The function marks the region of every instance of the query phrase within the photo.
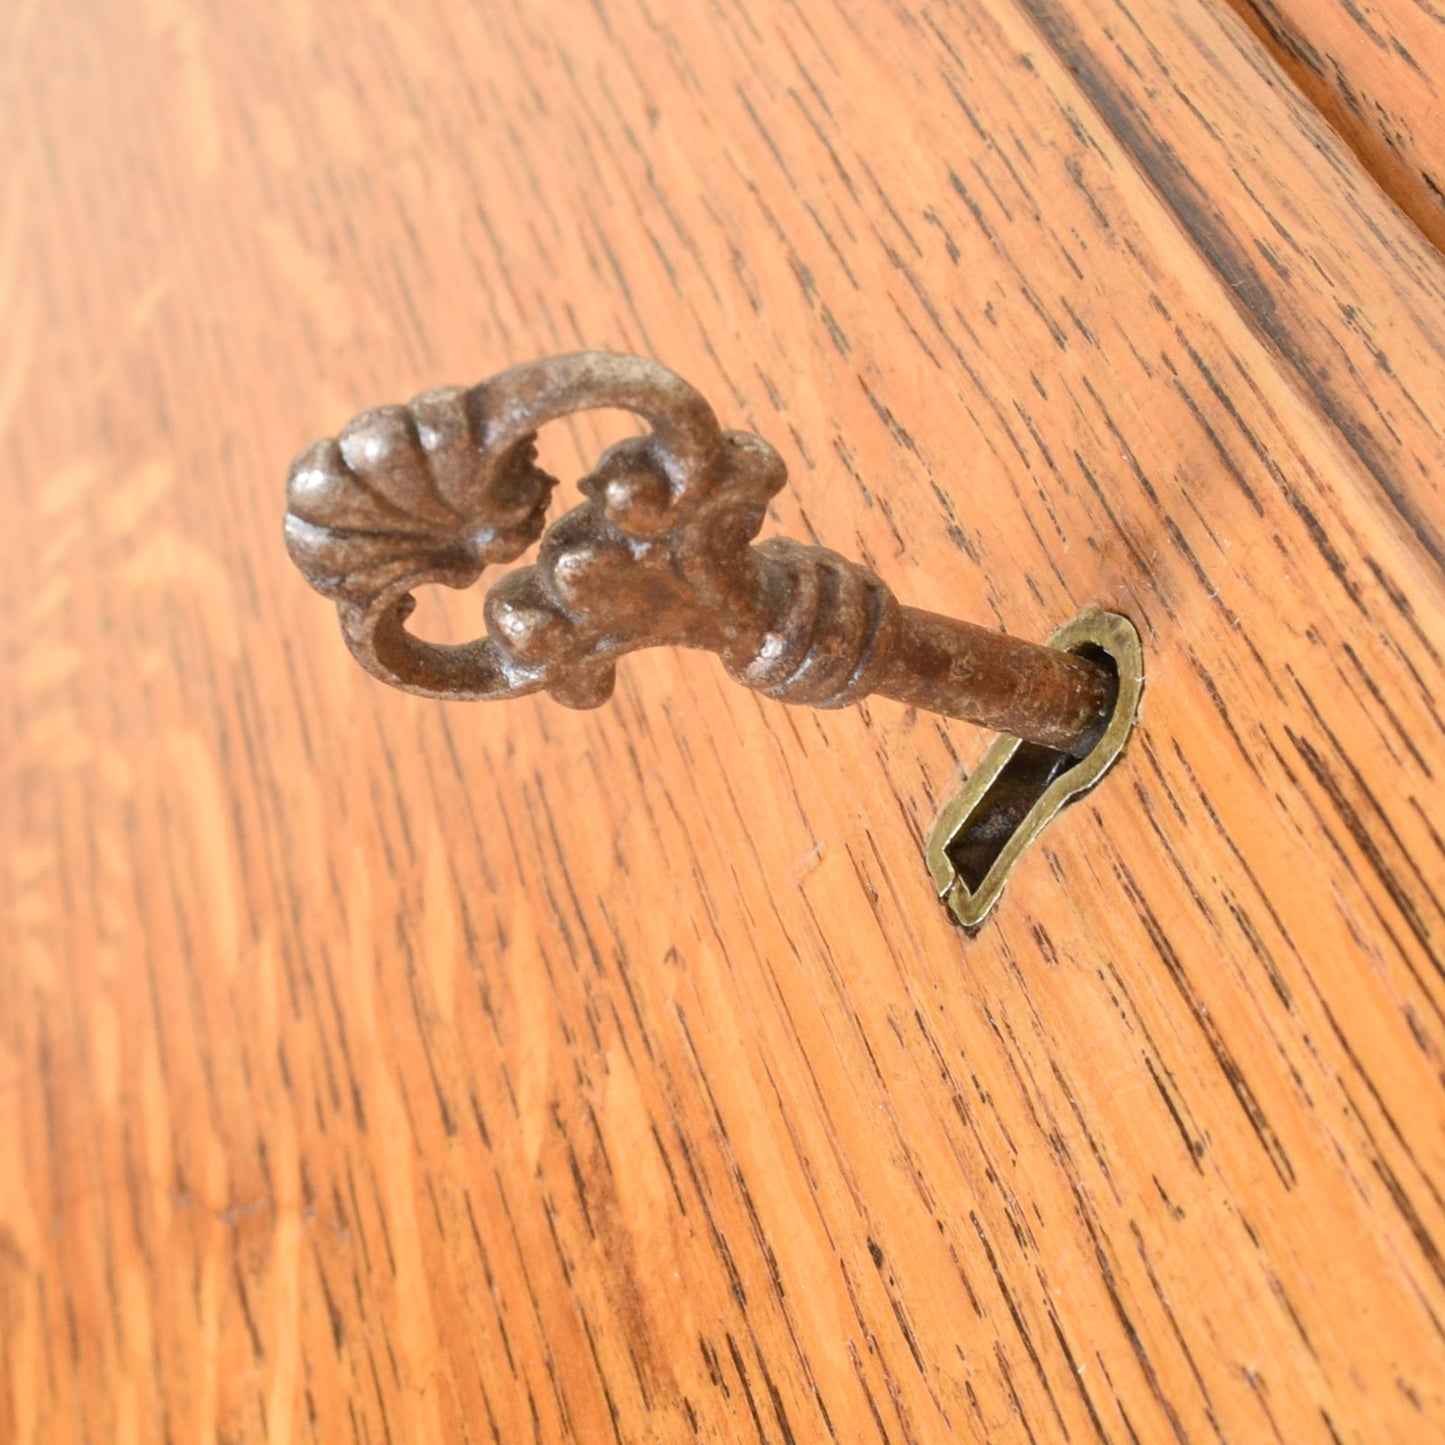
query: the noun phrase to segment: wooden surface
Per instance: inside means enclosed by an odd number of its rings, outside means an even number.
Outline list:
[[[0,1441],[233,1441],[1428,1441],[1445,1425],[1445,872],[1442,570],[1445,266],[1228,9],[1192,0],[1131,12],[1106,0],[800,0],[663,7],[640,0],[260,9],[153,0],[143,6],[11,7],[0,22],[0,245],[3,658],[0,698]],[[576,715],[542,701],[445,709],[364,678],[280,548],[281,483],[291,452],[364,406],[579,345],[655,353],[784,452],[794,476],[774,525],[871,559],[906,601],[1042,636],[1090,600],[1127,611],[1146,637],[1144,723],[1108,782],[1056,822],[978,938],[963,938],[931,896],[920,844],[936,808],[988,739],[879,702],[845,715],[791,711],[737,689],[706,656],[633,658],[612,706]],[[549,432],[544,457],[575,476],[618,422]],[[477,626],[469,596],[424,606],[439,635]]]
[[[1285,70],[1350,145],[1373,176],[1439,249],[1445,249],[1445,82],[1440,71],[1445,50],[1445,10],[1431,0],[1384,0],[1360,5],[1347,0],[1231,0]]]

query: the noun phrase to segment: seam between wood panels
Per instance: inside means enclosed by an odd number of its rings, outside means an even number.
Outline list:
[[[1339,436],[1441,574],[1445,574],[1445,543],[1425,520],[1420,506],[1405,492],[1390,467],[1371,444],[1368,429],[1347,413],[1325,389],[1289,327],[1273,320],[1274,306],[1254,304],[1254,297],[1267,298],[1271,290],[1235,235],[1211,219],[1196,178],[1173,157],[1171,144],[1148,128],[1132,97],[1113,80],[1059,0],[1013,0],[1019,11],[1036,32],[1041,43],[1076,83],[1106,129],[1173,216],[1192,246],[1220,278],[1236,312],[1288,370],[1318,413]],[[1313,115],[1318,113],[1224,0],[1218,0],[1228,17],[1245,30],[1262,59]],[[1379,187],[1341,139],[1341,145],[1366,182]],[[1441,254],[1425,242],[1429,256],[1438,260]],[[1392,212],[1400,213],[1388,196],[1384,196]],[[1420,235],[1412,223],[1410,233]]]
[[[1257,37],[1283,75],[1346,146],[1403,217],[1407,219],[1435,249],[1445,255],[1445,195],[1429,172],[1415,166],[1392,146],[1387,136],[1374,128],[1365,114],[1351,108],[1351,100],[1368,100],[1366,94],[1352,95],[1345,77],[1340,75],[1341,89],[1332,86],[1324,68],[1324,58],[1309,45],[1308,38],[1290,34],[1282,16],[1277,24],[1268,12],[1279,13],[1262,0],[1224,0]],[[1439,200],[1435,206],[1416,192],[1416,183],[1420,183]]]

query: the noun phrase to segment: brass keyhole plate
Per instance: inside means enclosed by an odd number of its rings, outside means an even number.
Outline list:
[[[1106,729],[1088,754],[1078,758],[1007,735],[999,736],[960,792],[943,809],[930,834],[926,852],[928,866],[937,890],[959,923],[971,931],[982,924],[1027,850],[1061,808],[1096,785],[1120,754],[1135,723],[1143,690],[1142,646],[1137,630],[1126,617],[1091,607],[1049,637],[1047,646],[1085,656],[1110,668],[1118,677],[1118,694]]]

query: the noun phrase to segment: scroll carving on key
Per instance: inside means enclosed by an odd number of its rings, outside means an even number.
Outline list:
[[[572,708],[598,706],[612,694],[618,657],[644,646],[679,645],[715,651],[737,681],[785,702],[840,708],[875,692],[1081,755],[1102,732],[1116,693],[1112,677],[1084,658],[901,605],[875,574],[829,550],[779,538],[756,543],[769,500],[787,480],[781,457],[759,436],[722,429],[702,395],[653,360],[603,353],[579,353],[520,365],[470,389],[446,388],[360,414],[339,435],[303,451],[289,474],[286,536],[289,553],[314,587],[336,600],[347,645],[369,673],[404,690],[441,699],[498,699],[543,690]],[[651,432],[610,447],[580,486],[586,500],[542,532],[555,480],[536,465],[537,429],[567,414],[599,408],[625,408],[649,422]],[[537,560],[503,575],[486,597],[487,636],[459,646],[427,643],[406,630],[415,588],[427,584],[472,585],[487,566],[516,560],[541,536]]]

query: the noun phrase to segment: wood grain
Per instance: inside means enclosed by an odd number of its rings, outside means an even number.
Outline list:
[[[1445,1423],[1445,928],[1442,263],[1223,6],[1174,0],[1143,15],[1099,0],[819,0],[433,6],[222,8],[156,0],[5,13],[0,112],[11,147],[0,205],[0,443],[5,461],[0,843],[0,1438],[21,1441],[1421,1441]],[[366,405],[578,345],[654,353],[784,452],[793,475],[775,529],[871,559],[905,601],[1042,636],[1090,600],[1128,611],[1144,632],[1150,666],[1141,731],[1104,787],[1060,818],[977,939],[960,936],[930,893],[920,838],[983,737],[882,703],[822,716],[751,697],[700,655],[639,655],[607,710],[438,707],[364,678],[280,547],[281,480],[293,449]],[[548,432],[545,460],[576,476],[613,426]],[[476,626],[469,596],[427,601],[439,633]]]
[[[1431,0],[1381,0],[1368,4],[1315,4],[1302,0],[1232,0],[1239,13],[1268,47],[1280,65],[1345,138],[1377,181],[1436,246],[1445,251],[1445,96],[1440,77],[1440,58],[1445,52],[1445,12]]]

